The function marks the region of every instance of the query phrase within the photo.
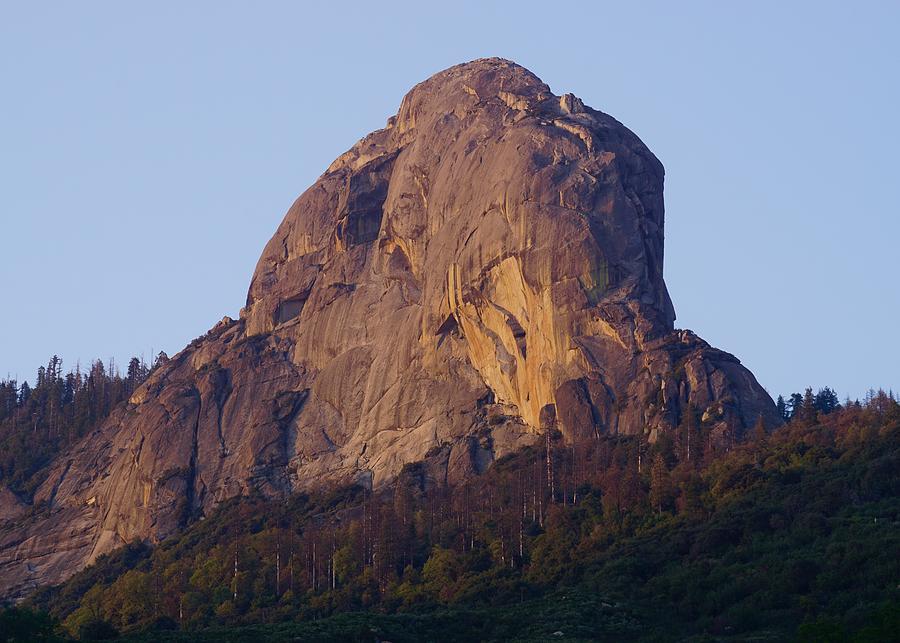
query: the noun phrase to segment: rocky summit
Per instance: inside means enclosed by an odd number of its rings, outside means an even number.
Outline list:
[[[272,496],[327,483],[357,483],[377,487],[393,479],[407,463],[421,462],[431,483],[454,483],[487,468],[493,460],[558,430],[568,442],[607,433],[646,434],[649,441],[676,429],[688,407],[697,410],[717,441],[735,440],[761,416],[771,427],[781,421],[769,396],[735,357],[674,326],[675,314],[663,277],[664,224],[663,167],[638,137],[610,116],[589,107],[572,94],[557,96],[533,73],[505,59],[485,59],[452,67],[413,87],[385,128],[369,134],[339,158],[295,201],[260,257],[239,320],[225,319],[162,366],[98,428],[51,464],[30,508],[8,493],[0,495],[0,595],[19,596],[41,584],[59,582],[102,554],[136,538],[159,541],[204,515],[225,498],[256,491]]]

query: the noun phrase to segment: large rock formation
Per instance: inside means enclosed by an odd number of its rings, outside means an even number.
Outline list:
[[[135,538],[161,540],[223,499],[255,489],[274,495],[325,482],[354,481],[377,486],[392,479],[406,463],[427,460],[432,476],[453,483],[556,426],[568,440],[605,433],[648,434],[649,440],[676,427],[689,404],[697,408],[715,436],[737,436],[761,415],[773,426],[778,420],[771,399],[735,357],[712,348],[690,332],[674,330],[675,314],[663,280],[663,167],[641,141],[620,123],[568,94],[556,97],[534,74],[506,60],[486,59],[450,68],[413,87],[385,128],[368,135],[341,157],[294,203],[260,257],[239,322],[226,319],[156,371],[123,408],[51,467],[27,519],[19,506],[0,536],[0,585],[5,594],[19,594],[37,583],[58,582],[102,553]]]

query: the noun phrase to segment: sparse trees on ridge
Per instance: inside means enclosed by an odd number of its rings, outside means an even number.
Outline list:
[[[34,389],[25,380],[20,384],[15,380],[0,380],[0,484],[25,497],[30,495],[41,478],[34,475],[57,454],[103,420],[115,406],[127,398],[148,376],[149,370],[141,358],[131,358],[125,378],[121,376],[112,364],[109,368],[100,359],[92,363],[88,372],[84,374],[78,364],[67,373],[63,372],[62,360],[54,354],[46,367],[41,366],[38,370]]]

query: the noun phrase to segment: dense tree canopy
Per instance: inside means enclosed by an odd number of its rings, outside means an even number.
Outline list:
[[[788,425],[774,430],[764,427],[745,443],[720,445],[705,438],[710,427],[693,413],[676,432],[651,444],[638,437],[599,437],[569,445],[558,437],[499,461],[485,474],[453,489],[432,483],[421,466],[408,466],[395,485],[376,494],[358,487],[275,500],[253,497],[232,500],[182,534],[153,547],[138,542],[104,557],[60,587],[42,590],[30,599],[29,607],[52,613],[72,636],[103,626],[143,640],[250,640],[263,635],[277,640],[304,637],[338,640],[481,638],[485,639],[569,637],[659,640],[682,636],[755,634],[813,640],[877,640],[897,625],[900,534],[900,407],[891,394],[878,391],[862,402],[801,412]]]

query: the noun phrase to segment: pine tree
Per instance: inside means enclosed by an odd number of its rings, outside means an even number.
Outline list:
[[[674,466],[677,460],[676,451],[676,447],[672,435],[666,431],[661,431],[652,449],[662,457],[667,467],[670,468]]]
[[[798,393],[793,393],[790,398],[790,412],[789,419],[793,421],[800,418],[801,409],[803,404],[803,396]]]
[[[164,351],[160,351],[157,356],[154,362],[152,369],[158,368],[163,365],[169,361],[169,357]]]
[[[32,390],[27,381],[23,381],[23,382],[19,390],[18,406],[21,407],[25,406],[27,404],[31,397]]]
[[[822,414],[829,414],[840,408],[840,404],[838,396],[833,390],[826,386],[815,395],[814,404],[817,411]]]
[[[657,453],[652,465],[650,475],[650,501],[655,510],[659,513],[668,508],[674,496],[673,491],[670,474],[664,458],[661,453]]]
[[[136,357],[132,357],[128,365],[125,383],[126,389],[129,394],[135,390],[147,377],[147,372],[146,365]]]
[[[783,396],[779,395],[776,402],[776,408],[778,412],[780,417],[785,421],[789,420],[789,414],[787,406]]]
[[[808,387],[804,394],[800,409],[800,419],[805,425],[810,426],[815,425],[817,418],[817,414],[814,395],[811,388]]]
[[[18,386],[15,380],[5,380],[0,383],[0,420],[4,419],[14,413],[18,405]]]

